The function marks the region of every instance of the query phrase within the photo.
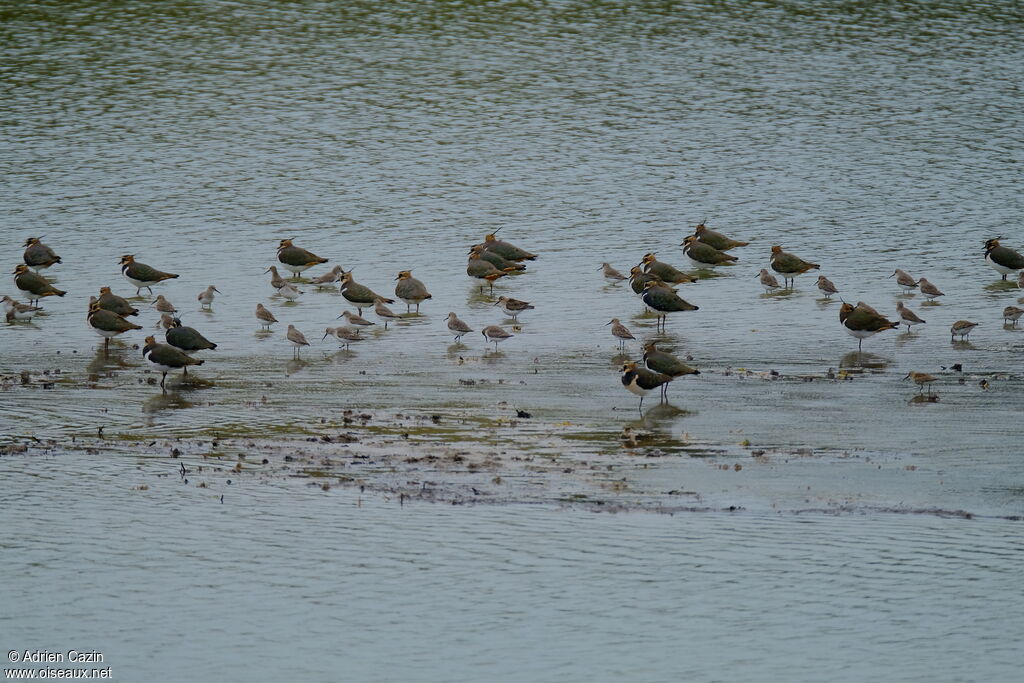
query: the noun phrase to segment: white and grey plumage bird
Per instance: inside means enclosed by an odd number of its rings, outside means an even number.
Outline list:
[[[457,317],[457,315],[453,312],[449,312],[446,318],[448,329],[455,335],[454,340],[456,343],[460,341],[462,336],[473,331],[469,325]]]
[[[197,298],[203,309],[211,309],[215,297],[214,293],[220,293],[216,286],[210,285],[204,291],[200,292]]]
[[[303,346],[309,346],[309,343],[301,331],[298,330],[293,324],[289,324],[286,335],[287,340],[293,345],[294,351],[294,358],[299,359],[299,349]]]
[[[611,332],[618,340],[620,352],[624,350],[626,340],[635,340],[635,336],[620,322],[618,318],[613,318],[607,325],[611,325]]]

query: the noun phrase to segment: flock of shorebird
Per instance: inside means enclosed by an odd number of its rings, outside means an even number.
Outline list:
[[[658,317],[657,328],[663,330],[669,313],[699,310],[680,296],[674,285],[695,282],[698,278],[657,259],[655,253],[649,253],[625,276],[606,262],[601,265],[605,279],[625,282]],[[402,317],[387,306],[395,302],[354,281],[352,272],[337,266],[305,282],[320,288],[338,285],[342,296],[357,309],[340,314],[346,324],[326,328],[322,340],[332,336],[347,349],[351,342],[362,340],[360,329],[376,324],[363,317],[363,309],[372,309],[387,329],[389,321]],[[161,294],[150,304],[160,315],[166,343],[158,343],[153,335],[146,336],[142,355],[162,373],[162,388],[169,372],[204,363],[188,354],[218,347],[175,316],[177,309]],[[62,259],[37,237],[26,240],[23,261],[14,271],[15,285],[30,301],[26,305],[7,296],[1,298],[8,322],[28,321],[41,309],[37,304],[41,298],[66,295],[40,273]],[[699,372],[650,341],[645,344],[642,363],[627,361],[621,368],[622,386],[640,397],[640,409],[645,395],[659,388],[664,399],[672,379]],[[536,259],[535,255],[490,234],[470,248],[466,272],[493,292],[494,281],[526,269],[524,261]],[[858,352],[866,338],[905,325],[908,331],[926,322],[901,301],[896,304],[896,319],[892,321],[864,302],[841,304],[838,319],[847,333],[858,339]],[[127,320],[140,312],[128,301],[102,286],[98,296],[89,297],[87,324],[109,345],[110,339],[142,327]],[[681,244],[684,258],[697,270],[735,264],[737,258],[728,251],[748,244],[709,229],[702,221]],[[278,295],[291,301],[303,294],[296,286],[302,272],[329,260],[281,239],[276,255],[280,266],[292,273],[291,281],[282,277],[274,264],[266,270]],[[820,268],[819,264],[810,263],[773,245],[768,267],[783,278],[782,286],[767,267],[759,272],[760,283],[767,293],[794,287],[794,277]],[[985,241],[984,260],[1006,280],[1010,274],[1018,274],[1017,286],[1024,289],[1024,256],[1000,243],[998,238]],[[136,261],[133,255],[123,255],[120,262],[122,275],[136,288],[136,297],[156,284],[179,276]],[[432,297],[425,285],[405,269],[396,275],[395,297],[407,305],[406,315],[418,315],[420,305]],[[918,289],[929,301],[945,295],[933,283],[896,268],[891,276],[905,294]],[[494,302],[512,319],[534,307],[528,302],[501,295]],[[474,330],[452,311],[444,319],[456,342]],[[499,325],[488,325],[480,331],[486,342],[497,344],[515,335]],[[636,338],[616,317],[607,323],[622,352],[626,342]],[[298,359],[301,347],[311,345],[303,333],[290,323],[285,334]],[[979,323],[960,319],[951,325],[951,337],[965,339]],[[259,324],[267,330],[279,320],[260,302],[254,313]],[[840,293],[835,284],[823,275],[817,278],[817,287],[826,299]],[[201,307],[210,309],[219,290],[211,285],[196,296]],[[923,389],[937,378],[926,373],[911,372],[905,377]],[[1008,305],[1003,311],[1004,321],[1015,326],[1024,309]]]

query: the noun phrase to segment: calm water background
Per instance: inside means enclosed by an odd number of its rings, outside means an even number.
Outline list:
[[[24,637],[17,647],[56,647],[86,632],[147,678],[176,665],[184,678],[281,678],[294,670],[243,669],[269,648],[281,657],[305,647],[298,672],[322,680],[349,671],[358,679],[437,677],[700,679],[767,678],[1007,679],[1021,659],[1002,634],[1020,632],[1021,595],[1012,580],[1021,555],[1016,524],[995,519],[1023,513],[1021,335],[1002,326],[1001,309],[1019,300],[982,261],[982,241],[996,235],[1020,250],[1023,13],[1015,3],[446,3],[26,3],[2,4],[0,235],[11,271],[26,236],[43,234],[66,262],[48,272],[67,293],[32,324],[0,327],[0,373],[61,369],[54,390],[16,388],[0,393],[0,434],[63,436],[95,432],[171,436],[309,422],[341,408],[451,410],[502,418],[516,405],[545,420],[613,434],[629,424],[714,444],[813,449],[819,457],[798,466],[748,467],[742,486],[701,479],[709,496],[746,507],[747,516],[605,517],[544,509],[396,510],[377,500],[355,509],[349,494],[296,497],[286,485],[232,494],[236,504],[210,511],[210,493],[179,487],[142,497],[120,459],[3,460],[6,610],[0,634]],[[664,345],[691,356],[705,374],[671,388],[678,419],[639,422],[633,397],[618,384],[616,347],[603,323],[618,316],[643,339],[654,335],[653,321],[625,287],[607,287],[597,270],[603,260],[625,270],[648,251],[681,266],[680,240],[705,216],[712,227],[753,242],[725,274],[681,289],[702,310],[670,317]],[[220,347],[197,373],[210,386],[149,386],[138,333],[104,358],[84,320],[86,299],[104,285],[131,294],[116,265],[122,252],[182,277],[158,288]],[[411,268],[435,296],[422,313],[344,353],[319,343],[293,365],[283,328],[291,322],[313,339],[346,307],[338,292],[307,292],[296,305],[280,301],[263,274],[284,236],[346,267],[364,284],[389,293],[396,271]],[[846,297],[893,313],[898,291],[886,277],[897,266],[937,283],[947,294],[936,307],[905,299],[929,324],[913,335],[887,333],[864,343],[873,368],[850,383],[802,382],[798,377],[864,363],[837,322],[838,304],[819,301],[810,277],[792,295],[764,297],[755,279],[773,243],[819,263]],[[453,348],[442,318],[454,310],[478,330],[503,318],[464,273],[466,247],[500,226],[501,236],[541,255],[524,275],[503,281],[496,290],[537,304],[499,354],[488,354],[478,334]],[[825,499],[969,511],[986,519],[771,516],[769,509],[800,510],[807,485]],[[897,479],[842,465],[851,451],[918,469]],[[940,373],[939,404],[914,405],[907,370]],[[665,490],[703,475],[682,456],[651,473]],[[984,322],[967,344],[950,345],[947,327],[961,317]],[[266,303],[282,322],[271,335],[259,335],[251,310]],[[223,290],[211,313],[199,313],[194,296],[209,283]],[[782,373],[779,381],[743,376],[738,368]],[[146,482],[168,466],[140,461]],[[968,380],[940,369],[961,362]],[[458,379],[491,379],[467,389]]]

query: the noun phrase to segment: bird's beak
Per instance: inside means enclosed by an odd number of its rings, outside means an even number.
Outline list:
[[[264,274],[272,272],[271,271],[269,267],[265,272],[264,270]]]
[[[217,292],[218,293],[222,293],[215,287],[213,287],[213,291]]]
[[[322,338],[322,341],[325,340],[328,335],[329,334],[325,333]]]
[[[609,323],[606,323],[605,326],[612,324],[612,321],[609,321]]]
[[[895,272],[889,276],[887,277],[890,278],[891,278],[895,276]]]
[[[336,319],[340,319],[345,316],[342,315],[339,315]]]

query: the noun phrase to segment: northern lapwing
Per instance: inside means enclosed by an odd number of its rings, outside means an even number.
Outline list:
[[[664,284],[660,277],[652,273],[646,273],[642,271],[640,266],[631,267],[629,280],[631,289],[638,295],[642,295],[645,287],[646,283],[651,281]]]
[[[145,344],[143,348],[143,356],[157,368],[162,374],[160,385],[166,392],[165,383],[167,374],[175,370],[182,369],[184,376],[188,374],[187,367],[194,365],[202,365],[204,361],[189,356],[182,351],[168,344],[161,344],[156,342],[155,337],[150,336],[145,339]]]
[[[520,272],[526,270],[527,266],[523,263],[507,259],[501,256],[497,253],[489,250],[486,246],[480,245],[477,251],[477,257],[490,263],[500,270],[511,273],[516,272]]]
[[[184,352],[193,352],[205,350],[215,350],[217,345],[206,338],[194,328],[183,325],[180,319],[172,318],[170,327],[166,330],[165,339],[168,344]]]
[[[495,253],[504,258],[512,261],[533,260],[537,258],[537,255],[524,250],[509,243],[496,238],[496,233],[500,228],[491,233],[486,235],[484,242],[480,245],[488,251]]]
[[[448,328],[454,335],[454,342],[458,343],[464,335],[473,331],[473,329],[466,323],[457,317],[457,315],[453,312],[449,312],[445,319],[446,319]]]
[[[643,360],[649,370],[674,378],[686,375],[696,375],[701,374],[699,370],[688,365],[670,353],[658,349],[656,342],[652,340],[644,344]],[[667,401],[667,391],[669,383],[662,384],[662,395]]]
[[[390,304],[395,303],[393,299],[387,298],[377,294],[367,287],[354,281],[351,270],[343,273],[341,281],[341,293],[344,298],[355,305],[360,316],[362,315],[362,309],[373,305],[377,299],[381,299],[385,303]]]
[[[300,273],[316,265],[328,262],[329,259],[319,257],[307,250],[294,246],[292,240],[288,239],[284,239],[280,241],[277,252],[278,260],[284,267],[293,273],[293,279],[297,279]]]
[[[433,297],[420,280],[413,278],[410,270],[399,271],[396,278],[397,282],[395,289],[395,295],[407,305],[407,313],[409,313],[412,305],[416,305],[416,312],[418,315],[420,303]]]
[[[500,306],[503,312],[513,320],[517,320],[517,316],[527,310],[533,310],[535,307],[528,302],[505,296],[500,296],[493,306]]]
[[[27,264],[18,264],[13,272],[16,287],[24,293],[30,304],[35,305],[42,298],[53,296],[63,297],[67,292],[58,289],[42,276],[30,270]]]
[[[885,330],[898,329],[900,323],[888,320],[873,308],[862,302],[858,302],[857,306],[844,302],[839,310],[839,320],[847,333],[858,339],[858,353],[862,348],[863,340]]]
[[[90,306],[87,316],[87,322],[96,334],[104,338],[104,351],[108,351],[110,339],[129,331],[142,329],[142,326],[130,322],[121,316],[111,311],[99,307],[98,303],[94,302]]]
[[[720,251],[726,251],[738,247],[746,246],[750,243],[729,238],[719,232],[708,229],[703,221],[695,227],[694,236],[702,242]]]
[[[1024,269],[1024,256],[1012,249],[1002,246],[999,241],[1001,238],[988,239],[985,243],[985,261],[994,269],[1001,274],[1001,279],[1006,281],[1008,275],[1017,271]]]
[[[489,285],[492,293],[494,281],[507,275],[513,270],[510,268],[500,269],[488,261],[481,258],[482,248],[478,247],[474,247],[471,251],[468,259],[466,273],[471,277],[486,281]],[[483,286],[481,286],[479,291],[483,292]]]
[[[686,236],[682,243],[684,256],[695,268],[705,268],[722,265],[731,265],[738,261],[737,257],[720,250],[702,241],[694,235]]]
[[[776,272],[784,276],[784,284],[791,289],[795,283],[795,276],[806,272],[813,269],[819,269],[821,265],[805,261],[794,255],[783,251],[782,246],[776,245],[771,247],[770,267]]]
[[[41,238],[29,237],[24,244],[26,248],[23,257],[24,263],[38,272],[51,266],[62,262],[60,257],[48,246],[41,242]]]
[[[671,381],[670,376],[639,367],[637,363],[629,361],[623,364],[621,371],[621,381],[623,386],[632,393],[641,397],[638,409],[642,413],[643,398],[652,391]]]
[[[100,294],[97,300],[99,307],[114,312],[123,317],[138,316],[139,310],[133,306],[124,298],[117,295],[113,294],[111,288],[105,286],[100,288]]]
[[[694,282],[698,279],[689,275],[666,263],[659,261],[654,253],[649,253],[644,255],[641,265],[643,266],[645,272],[655,276],[667,284],[681,284]]]
[[[141,289],[146,288],[152,294],[152,285],[168,279],[179,278],[177,274],[163,272],[142,263],[135,261],[134,255],[128,254],[122,256],[120,261],[122,274],[131,284],[137,288],[137,296],[141,296]]]
[[[673,312],[696,311],[699,307],[690,303],[679,297],[673,289],[664,284],[660,284],[653,281],[646,282],[642,299],[647,306],[658,313],[659,327],[664,330],[667,320],[667,314]]]

